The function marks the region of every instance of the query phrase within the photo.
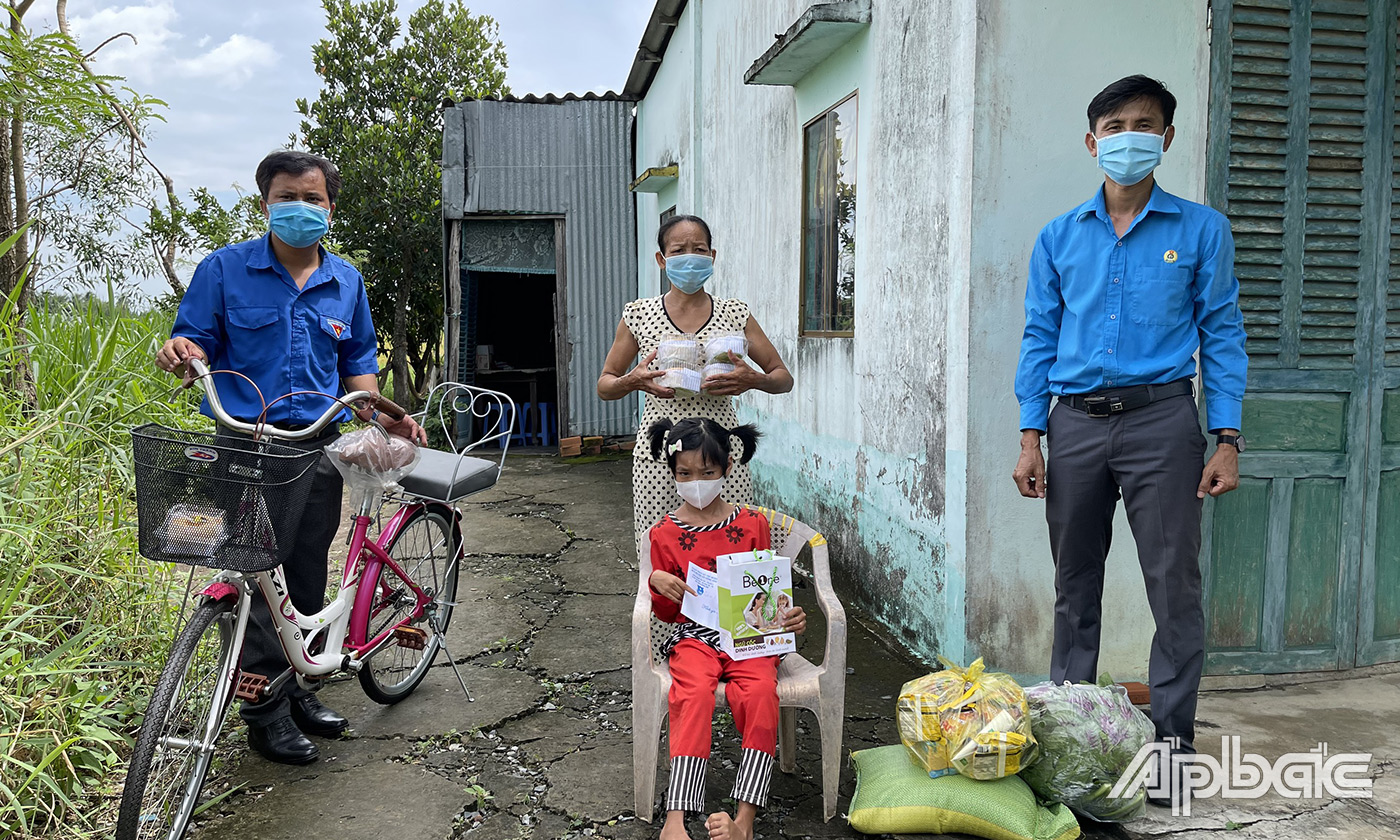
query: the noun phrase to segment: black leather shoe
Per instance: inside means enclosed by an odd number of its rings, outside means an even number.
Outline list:
[[[337,737],[349,727],[348,719],[324,705],[314,694],[294,698],[290,701],[291,718],[303,733],[320,737]]]
[[[266,759],[278,763],[294,765],[301,765],[313,762],[319,757],[318,749],[298,728],[295,722],[289,717],[280,717],[264,725],[248,724],[248,741],[251,748]]]

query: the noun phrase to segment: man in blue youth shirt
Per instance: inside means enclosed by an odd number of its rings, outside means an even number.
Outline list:
[[[1157,185],[1151,173],[1173,141],[1175,99],[1158,81],[1133,75],[1108,86],[1089,104],[1086,146],[1107,177],[1092,199],[1046,225],[1033,247],[1026,297],[1026,323],[1015,384],[1021,414],[1022,448],[1013,476],[1023,497],[1044,498],[1057,577],[1051,680],[1094,681],[1097,677],[1104,571],[1115,507],[1121,492],[1137,547],[1156,628],[1149,659],[1152,716],[1159,739],[1177,738],[1180,753],[1194,753],[1194,715],[1204,659],[1204,623],[1199,559],[1202,498],[1226,493],[1238,485],[1238,454],[1245,444],[1239,433],[1247,360],[1228,220],[1213,209],[1173,196]],[[1208,426],[1217,443],[1208,462],[1193,389],[1198,349]],[[1047,437],[1049,469],[1041,453],[1041,436]]]
[[[289,151],[272,153],[259,164],[255,176],[271,231],[261,238],[220,249],[201,262],[180,305],[170,340],[160,349],[155,363],[164,370],[183,375],[186,360],[199,357],[216,370],[237,370],[256,384],[258,390],[238,376],[222,377],[218,385],[225,409],[237,419],[254,423],[265,410],[258,392],[268,400],[299,391],[338,395],[357,390],[377,391],[377,343],[363,281],[357,270],[319,245],[328,228],[342,179],[333,164],[317,155]],[[242,705],[250,745],[268,760],[302,765],[318,758],[318,749],[305,735],[334,736],[345,730],[349,722],[292,681],[263,702]],[[326,589],[328,552],[341,518],[342,480],[327,457],[321,459],[294,548],[283,570],[294,606],[305,615],[321,610]],[[243,671],[273,678],[289,667],[265,603],[257,599],[248,628],[241,664]],[[290,432],[308,426],[326,410],[330,401],[316,394],[304,393],[276,403],[267,412],[267,423]],[[426,435],[410,417],[382,424],[392,433],[426,444]],[[335,423],[316,439],[287,444],[307,451],[324,447],[339,436]],[[212,417],[206,400],[200,411]]]

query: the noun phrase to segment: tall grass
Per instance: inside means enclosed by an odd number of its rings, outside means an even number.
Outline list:
[[[70,837],[96,834],[107,812],[155,673],[159,668],[176,619],[172,570],[144,562],[136,553],[135,506],[127,430],[147,420],[186,426],[195,411],[192,393],[170,394],[174,380],[154,367],[153,354],[169,330],[170,314],[135,313],[116,303],[90,300],[37,303],[22,324],[8,303],[0,311],[0,355],[5,372],[13,368],[19,348],[27,347],[38,392],[37,407],[28,411],[12,388],[0,387],[0,837]]]

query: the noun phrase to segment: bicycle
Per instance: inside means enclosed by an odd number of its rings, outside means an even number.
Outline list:
[[[191,366],[223,431],[212,435],[148,425],[132,430],[141,554],[147,558],[219,569],[199,594],[195,608],[177,636],[150,701],[135,746],[121,800],[116,833],[117,840],[180,840],[192,819],[231,700],[257,701],[294,678],[309,689],[335,674],[355,673],[368,697],[383,705],[399,702],[415,691],[442,649],[469,701],[474,700],[444,640],[453,611],[463,549],[456,501],[495,485],[504,462],[515,417],[514,401],[499,392],[448,382],[431,390],[424,416],[436,406],[437,419],[448,432],[451,452],[420,448],[416,466],[388,496],[401,505],[374,540],[368,534],[390,487],[352,495],[356,510],[339,592],[329,604],[311,616],[300,613],[291,602],[282,569],[323,450],[304,451],[263,440],[264,435],[288,441],[315,439],[345,407],[368,404],[397,421],[405,411],[380,396],[362,390],[337,398],[317,421],[298,431],[282,431],[232,418],[222,406],[207,366],[195,359]],[[239,671],[239,659],[255,591],[266,600],[291,667],[274,678]],[[477,420],[485,421],[485,434],[460,450],[452,439],[461,420],[471,429]],[[498,441],[501,453],[486,460],[466,453]]]

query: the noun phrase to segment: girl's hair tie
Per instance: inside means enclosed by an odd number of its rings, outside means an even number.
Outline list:
[[[667,455],[673,455],[679,453],[683,448],[683,442],[678,439],[668,445],[665,450]]]

